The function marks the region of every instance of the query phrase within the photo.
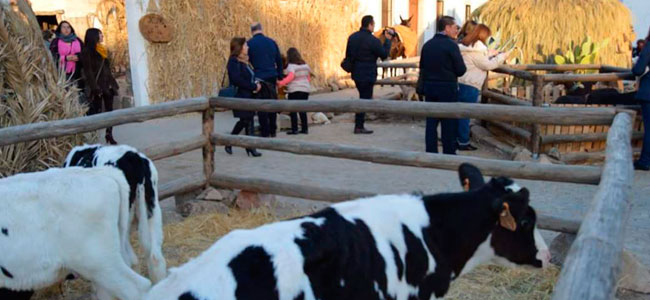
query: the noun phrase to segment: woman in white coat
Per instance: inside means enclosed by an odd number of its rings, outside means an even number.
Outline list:
[[[503,63],[509,55],[509,52],[502,53],[492,50],[488,50],[486,43],[491,34],[491,30],[485,24],[478,24],[474,30],[464,37],[459,46],[467,71],[463,76],[459,78],[459,92],[458,96],[459,102],[472,103],[478,102],[480,91],[488,75],[488,71],[496,69],[499,65]],[[458,149],[462,151],[472,151],[478,149],[470,144],[470,119],[459,119],[458,145]]]

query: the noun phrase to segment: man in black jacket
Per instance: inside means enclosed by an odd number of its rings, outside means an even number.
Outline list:
[[[278,79],[282,79],[283,75],[283,64],[279,48],[276,42],[272,39],[267,37],[263,34],[262,25],[258,23],[251,24],[251,30],[253,37],[248,41],[249,51],[249,60],[254,69],[255,77],[260,79],[272,85],[273,89],[276,89],[276,83]],[[262,137],[275,137],[277,129],[277,113],[273,112],[258,112],[261,134]],[[277,99],[277,90],[275,96],[273,99]]]
[[[386,59],[389,54],[391,45],[390,41],[395,33],[391,30],[385,31],[386,40],[383,46],[380,40],[373,36],[375,24],[373,17],[368,15],[362,18],[362,25],[360,30],[349,37],[346,49],[346,57],[352,60],[354,66],[352,72],[352,77],[359,92],[361,99],[372,99],[374,85],[377,79],[377,58]],[[372,134],[373,131],[365,129],[364,125],[365,119],[365,113],[357,113],[355,116],[355,125],[354,134]]]
[[[418,88],[424,93],[426,102],[458,102],[458,78],[466,72],[466,68],[458,46],[455,42],[458,32],[458,26],[453,18],[448,16],[441,16],[437,23],[438,33],[422,47],[420,66],[420,82],[423,86]],[[449,119],[427,118],[425,138],[426,146],[426,152],[438,153],[438,136],[437,131],[438,123],[442,123],[443,154],[456,154],[457,146],[457,133],[458,123],[457,119]]]

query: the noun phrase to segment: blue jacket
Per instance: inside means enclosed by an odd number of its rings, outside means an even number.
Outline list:
[[[425,83],[439,82],[458,83],[458,78],[465,74],[467,70],[458,46],[455,41],[443,34],[436,34],[433,38],[425,43],[421,51],[420,72],[421,80]]]
[[[241,62],[236,57],[232,57],[228,59],[227,67],[230,84],[238,88],[235,97],[238,98],[244,98],[251,99],[255,98],[253,92],[257,87],[252,69],[247,65]],[[253,118],[254,112],[238,110],[233,110],[234,117],[243,118]]]
[[[346,50],[346,57],[352,59],[354,64],[352,75],[353,80],[361,82],[375,82],[377,79],[377,58],[385,59],[388,57],[392,43],[387,39],[383,46],[380,40],[373,36],[369,30],[361,29],[361,30],[351,35],[348,39]]]
[[[650,46],[646,46],[639,56],[637,63],[633,67],[632,71],[635,76],[642,76],[645,72],[646,68],[650,66]],[[640,101],[650,101],[650,72],[641,78],[639,87],[636,95],[636,99]]]
[[[276,42],[272,39],[267,37],[260,33],[255,35],[248,41],[249,51],[249,58],[255,72],[255,76],[263,80],[275,83],[276,79],[280,79],[283,78],[283,64],[280,52]]]

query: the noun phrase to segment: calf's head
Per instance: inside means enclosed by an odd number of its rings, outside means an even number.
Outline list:
[[[493,202],[494,213],[498,214],[498,221],[491,235],[490,244],[494,251],[496,257],[494,261],[499,264],[508,266],[515,265],[525,265],[539,268],[548,266],[551,256],[547,246],[536,226],[537,219],[535,211],[529,204],[529,191],[525,188],[521,188],[508,178],[498,178],[490,180],[489,184],[496,188],[501,188],[505,192],[502,196],[492,200]]]

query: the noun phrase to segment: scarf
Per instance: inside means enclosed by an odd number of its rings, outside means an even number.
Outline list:
[[[57,37],[61,40],[62,40],[67,43],[70,43],[78,39],[75,33],[71,33],[70,35],[65,36],[62,34],[58,34]]]
[[[105,45],[101,44],[98,43],[95,48],[96,52],[100,54],[102,57],[102,58],[106,59],[108,54],[107,49],[103,46]]]

